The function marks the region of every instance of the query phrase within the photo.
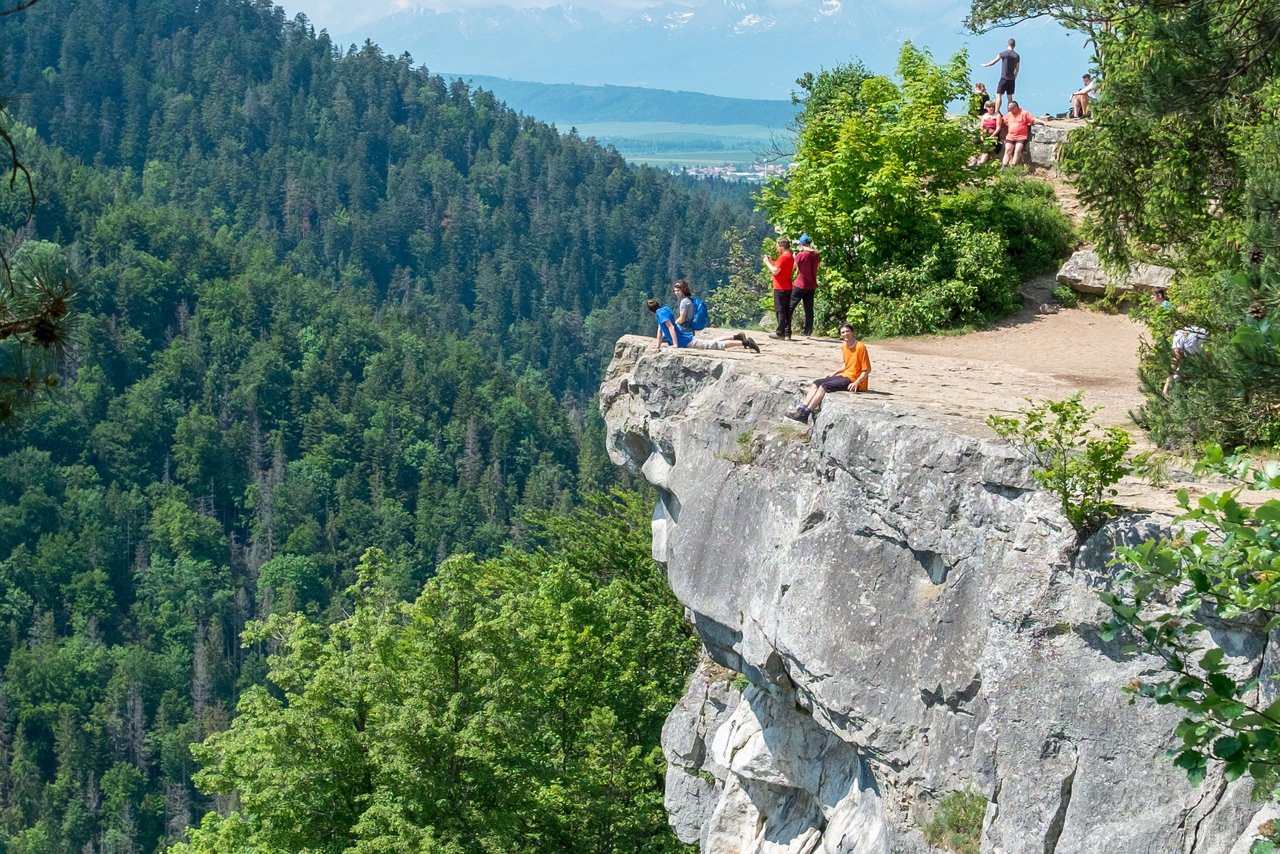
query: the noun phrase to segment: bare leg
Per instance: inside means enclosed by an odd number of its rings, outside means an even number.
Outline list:
[[[804,405],[809,411],[815,411],[820,405],[827,391],[821,386],[816,386],[810,394]]]
[[[1012,143],[1006,142],[1006,148],[1005,157],[1002,166],[1007,167],[1014,165],[1020,161],[1022,154],[1025,142],[1020,140]]]

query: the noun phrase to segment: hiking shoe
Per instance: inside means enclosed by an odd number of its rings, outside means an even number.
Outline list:
[[[800,409],[784,412],[784,417],[797,421],[803,424],[807,423],[808,419],[807,414],[803,413]]]
[[[776,333],[771,333],[769,337],[779,340],[785,340],[785,335],[780,332],[774,332]]]
[[[733,339],[745,344],[749,340],[746,335],[745,331],[739,331],[732,336]]]
[[[755,340],[749,337],[745,336],[741,339],[746,348],[749,349],[758,354],[761,352],[761,349]]]

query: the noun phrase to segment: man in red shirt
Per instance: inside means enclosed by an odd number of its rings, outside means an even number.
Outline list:
[[[1030,128],[1038,121],[1028,111],[1021,109],[1017,101],[1010,101],[1009,110],[1004,119],[1007,132],[1005,139],[1005,152],[1001,167],[1009,167],[1019,162],[1030,135]]]
[[[813,247],[811,239],[806,233],[798,237],[799,249],[795,256],[796,277],[793,283],[790,302],[790,311],[793,317],[797,305],[802,303],[804,308],[803,335],[812,336],[814,297],[817,285],[817,273],[820,262],[820,255]]]
[[[778,339],[791,339],[791,300],[792,280],[794,273],[794,258],[790,251],[790,240],[784,236],[777,240],[778,257],[774,260],[767,255],[762,256],[765,265],[772,274],[774,303],[777,328],[771,337]]]

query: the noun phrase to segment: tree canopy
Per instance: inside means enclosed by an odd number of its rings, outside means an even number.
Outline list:
[[[233,801],[195,788],[192,744],[227,729],[242,698],[267,682],[274,635],[240,643],[248,623],[301,614],[318,632],[345,619],[363,554],[379,550],[380,589],[413,598],[449,558],[484,565],[512,545],[534,548],[530,513],[565,513],[618,478],[607,460],[594,395],[618,335],[651,326],[641,302],[687,274],[703,292],[725,275],[723,232],[736,228],[759,239],[761,222],[735,194],[626,164],[617,153],[508,110],[487,93],[449,82],[371,45],[346,50],[267,3],[236,0],[110,0],[97,4],[41,4],[22,15],[1,17],[0,63],[16,99],[8,126],[39,193],[33,217],[24,187],[0,188],[0,244],[75,271],[81,343],[58,368],[66,387],[59,406],[34,406],[0,432],[0,843],[6,851],[152,851],[181,839],[198,818]]]
[[[1097,36],[1104,79],[1095,118],[1071,136],[1062,161],[1091,215],[1089,232],[1105,257],[1118,267],[1136,259],[1170,264],[1180,271],[1173,296],[1180,309],[1174,325],[1197,324],[1210,330],[1205,355],[1189,361],[1170,397],[1156,391],[1170,368],[1163,345],[1146,364],[1151,401],[1145,418],[1159,439],[1172,443],[1212,440],[1228,443],[1280,443],[1280,335],[1276,328],[1280,298],[1280,247],[1274,222],[1280,206],[1280,125],[1276,120],[1280,91],[1280,53],[1273,49],[1280,32],[1280,3],[1233,0],[1188,0],[1147,4],[1123,4],[1114,11],[1109,28]],[[1167,336],[1167,319],[1156,325]]]

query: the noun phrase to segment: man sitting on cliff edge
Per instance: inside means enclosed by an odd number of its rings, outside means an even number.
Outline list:
[[[867,392],[871,365],[865,345],[858,340],[850,324],[841,324],[840,335],[842,342],[841,353],[844,365],[840,372],[815,380],[814,387],[805,402],[792,411],[785,413],[787,417],[805,424],[820,404],[827,392],[836,391]]]

